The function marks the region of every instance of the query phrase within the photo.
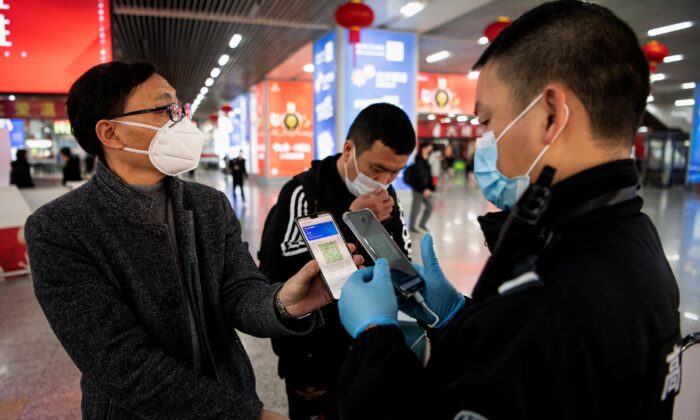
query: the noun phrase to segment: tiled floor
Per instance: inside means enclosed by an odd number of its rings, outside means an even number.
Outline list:
[[[79,373],[52,333],[34,297],[30,278],[26,277],[0,282],[0,420],[31,419],[74,419],[80,417]],[[644,210],[654,220],[661,236],[669,260],[677,276],[681,293],[681,313],[683,334],[700,330],[700,202],[695,192],[678,189],[669,190],[647,189],[641,192],[646,201]],[[462,292],[469,293],[487,257],[481,233],[476,222],[476,216],[487,211],[487,204],[472,184],[468,183],[461,177],[446,183],[436,197],[434,215],[429,223],[433,233],[438,254],[446,274]],[[282,412],[286,412],[286,398],[283,385],[276,374],[276,359],[267,340],[244,336],[243,340],[256,370],[259,395],[267,407]],[[274,204],[280,186],[257,186],[250,183],[246,186],[247,206],[243,206],[239,199],[235,207],[243,226],[243,235],[253,253],[259,248],[260,235],[267,210]],[[197,181],[211,185],[230,194],[230,184],[220,173],[199,171]],[[406,209],[410,207],[410,193],[400,190],[399,195]],[[418,238],[414,238],[414,250],[418,249]]]

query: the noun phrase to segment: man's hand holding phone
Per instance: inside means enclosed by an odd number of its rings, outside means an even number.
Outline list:
[[[298,318],[310,313],[332,302],[328,289],[319,275],[320,269],[317,261],[310,261],[298,272],[283,285],[279,292],[279,296],[280,302],[284,305],[287,312],[292,316]],[[364,263],[364,258],[360,255],[354,255],[353,259],[356,266],[361,268]],[[355,249],[354,244],[347,244],[351,254]]]
[[[367,208],[371,210],[378,219],[382,222],[390,218],[395,203],[393,199],[386,189],[379,188],[370,194],[362,195],[355,199],[350,206],[350,211],[355,211]]]

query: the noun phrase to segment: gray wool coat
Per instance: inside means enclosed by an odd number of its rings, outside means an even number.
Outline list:
[[[318,312],[303,321],[282,322],[274,306],[274,296],[281,285],[271,285],[258,270],[241,236],[240,224],[224,194],[208,187],[174,178],[167,179],[169,193],[173,203],[177,238],[171,238],[167,226],[149,223],[153,200],[127,185],[104,165],[99,163],[95,176],[83,186],[40,208],[27,220],[25,232],[36,296],[55,334],[82,373],[82,411],[84,419],[258,419],[263,406],[255,392],[255,379],[251,364],[234,328],[254,336],[265,337],[305,333],[323,322]],[[213,375],[198,376],[193,373],[189,326],[182,283],[179,279],[176,260],[169,242],[177,239],[183,277],[193,285],[195,319],[204,343],[202,353],[212,361]]]

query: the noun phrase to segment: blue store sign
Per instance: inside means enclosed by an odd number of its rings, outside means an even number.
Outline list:
[[[335,31],[332,31],[315,42],[313,48],[314,68],[314,159],[321,159],[336,153],[336,137],[335,133],[336,127],[336,77],[337,73],[335,51]]]
[[[700,182],[700,88],[695,88],[695,103],[693,109],[693,118],[691,140],[690,157],[688,171],[688,183],[696,183]],[[696,84],[700,87],[700,81]]]

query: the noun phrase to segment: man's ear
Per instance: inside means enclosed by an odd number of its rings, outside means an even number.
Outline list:
[[[344,142],[342,149],[342,157],[345,161],[349,161],[349,160],[352,155],[353,146],[353,142],[350,138]]]
[[[548,145],[557,139],[568,123],[570,110],[566,102],[566,93],[562,86],[558,84],[553,83],[546,86],[544,92],[543,96],[547,114],[547,125],[544,139],[544,143]]]
[[[118,136],[116,132],[116,124],[103,119],[98,121],[95,127],[95,131],[98,138],[102,144],[106,148],[119,149],[123,149],[125,145],[121,141]]]

